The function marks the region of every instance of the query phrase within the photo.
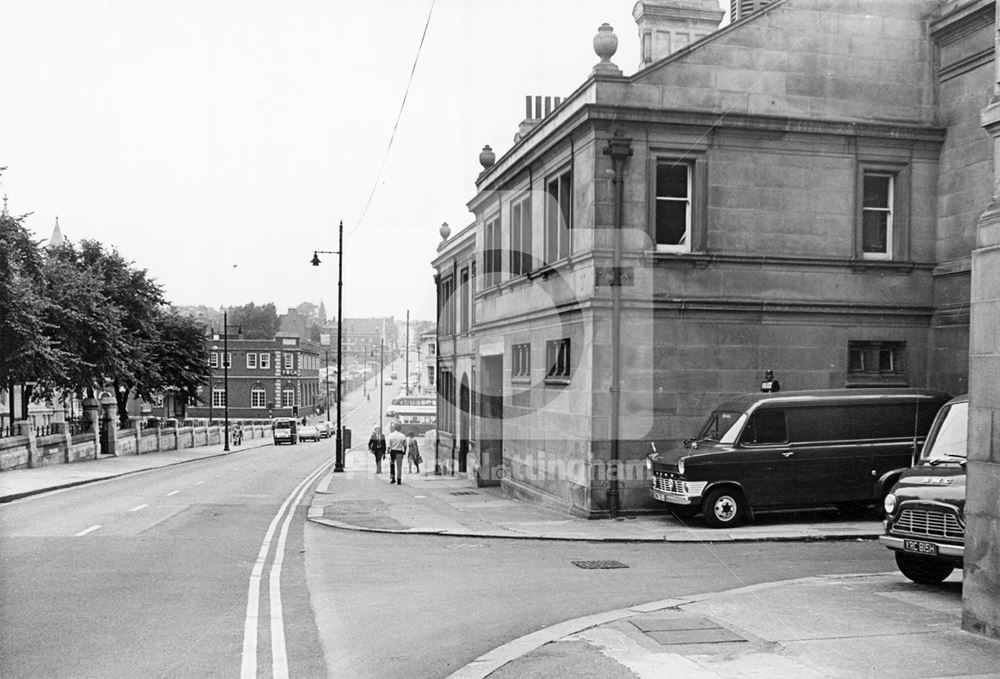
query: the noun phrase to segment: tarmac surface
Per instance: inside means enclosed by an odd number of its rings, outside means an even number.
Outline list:
[[[450,679],[526,679],[546,677],[738,679],[785,677],[803,678],[933,677],[1000,678],[1000,641],[962,631],[961,571],[936,588],[913,584],[896,572],[814,577],[659,601],[563,622],[504,644],[450,675]],[[498,488],[477,488],[472,480],[433,474],[433,460],[426,460],[421,474],[404,472],[402,485],[389,485],[387,461],[382,475],[375,474],[372,457],[359,445],[346,454],[345,473],[330,473],[318,484],[309,509],[309,520],[339,529],[503,539],[687,542],[871,540],[881,532],[881,521],[874,517],[847,519],[832,511],[761,514],[753,524],[726,531],[707,528],[698,518],[683,522],[667,516],[641,516],[611,520],[588,520],[502,496]],[[103,459],[0,473],[0,503],[66,487],[247,450],[270,442],[252,439],[226,453],[221,445]]]

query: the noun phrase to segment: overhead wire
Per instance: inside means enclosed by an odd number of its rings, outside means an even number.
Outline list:
[[[434,6],[436,0],[431,0],[426,20],[407,83],[391,134],[376,178],[364,207],[356,223],[349,233],[353,233],[360,228],[371,204],[380,182],[394,141],[415,73],[428,30]]]

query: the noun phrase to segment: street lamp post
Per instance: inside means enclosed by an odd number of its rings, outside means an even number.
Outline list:
[[[343,224],[342,219],[339,224],[338,243],[338,251],[315,251],[311,263],[315,267],[321,263],[318,254],[338,254],[338,295],[337,318],[337,366],[338,370],[336,388],[337,419],[336,423],[335,456],[334,472],[344,472],[343,434],[342,427],[342,399],[341,395],[342,355],[342,293],[343,277],[342,272],[343,250]]]
[[[229,425],[228,390],[229,384],[228,380],[229,366],[228,337],[228,309],[224,307],[224,314],[223,351],[224,383],[224,451],[226,452],[230,451],[229,436]]]
[[[383,420],[383,412],[384,398],[383,394],[384,390],[384,339],[380,337],[380,371],[379,376],[380,388],[379,411],[379,424],[380,430],[382,430]]]

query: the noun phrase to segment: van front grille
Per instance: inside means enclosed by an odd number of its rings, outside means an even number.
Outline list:
[[[901,513],[899,518],[893,525],[892,532],[921,537],[932,537],[959,540],[964,540],[965,535],[964,528],[955,514],[945,511],[921,509],[904,509]]]
[[[684,482],[680,479],[657,475],[655,475],[653,481],[654,488],[663,492],[676,493],[685,493]]]

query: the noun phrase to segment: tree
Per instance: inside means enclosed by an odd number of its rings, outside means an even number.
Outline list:
[[[252,302],[245,305],[230,309],[228,315],[228,323],[232,326],[237,325],[241,327],[243,336],[249,339],[273,339],[280,329],[280,323],[273,302],[258,306]],[[224,328],[219,330],[224,333]]]
[[[23,391],[21,419],[27,419],[27,405],[35,385],[39,380],[52,381],[63,373],[63,365],[68,356],[52,335],[52,325],[44,320],[53,303],[44,295],[43,261],[39,243],[34,241],[22,223],[25,216],[14,218],[4,210],[0,217],[0,384],[10,392],[10,419],[14,421],[14,384],[22,384]]]
[[[156,380],[137,385],[137,393],[148,399],[157,391],[171,391],[184,395],[189,402],[198,402],[198,388],[208,383],[211,372],[209,365],[209,350],[205,340],[205,327],[193,319],[183,316],[171,307],[162,307],[156,319],[157,338],[152,359],[157,368]]]

